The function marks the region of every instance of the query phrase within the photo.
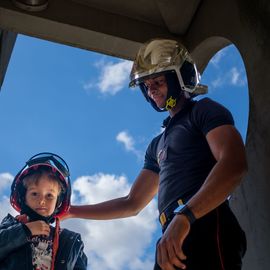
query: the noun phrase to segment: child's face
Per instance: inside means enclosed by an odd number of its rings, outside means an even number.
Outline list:
[[[30,183],[27,188],[26,195],[26,204],[33,210],[40,215],[44,216],[46,217],[51,215],[54,211],[56,206],[57,198],[59,194],[60,190],[59,186],[57,182],[50,179],[47,175],[43,175],[39,180],[37,183]]]

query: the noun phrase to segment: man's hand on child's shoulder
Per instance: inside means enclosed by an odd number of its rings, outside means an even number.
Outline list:
[[[72,212],[73,208],[72,204],[69,209],[65,212],[60,215],[58,215],[58,217],[60,220],[61,221],[65,220],[66,219],[72,218],[73,217]]]

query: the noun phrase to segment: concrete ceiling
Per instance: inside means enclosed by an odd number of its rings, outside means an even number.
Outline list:
[[[184,36],[195,17],[201,3],[201,0],[171,0],[169,5],[167,0],[139,0],[135,1],[117,0],[105,0],[101,1],[97,0],[49,0],[46,9],[39,11],[32,11],[36,5],[25,5],[27,10],[20,9],[22,3],[36,3],[45,1],[21,0],[16,1],[6,0],[0,0],[0,28],[17,33],[21,33],[65,44],[99,52],[127,59],[133,59],[136,52],[141,42],[153,37],[165,37]]]
[[[101,1],[97,0],[0,0],[0,28],[7,38],[1,40],[2,47],[8,47],[11,53],[16,36],[13,34],[19,33],[44,39],[89,50],[96,51],[101,53],[132,60],[141,43],[151,38],[159,37],[184,39],[200,11],[202,4],[202,0],[170,0],[168,5],[168,0],[139,0],[135,1],[117,0],[105,0]],[[213,52],[209,53],[205,53],[202,60],[196,51],[193,56],[197,62],[198,69],[202,72]],[[9,54],[0,52],[0,61],[5,62],[0,71],[0,87],[5,74],[6,66],[10,56]],[[215,44],[214,52],[230,43],[229,40],[219,39]],[[206,46],[211,47],[211,42]]]
[[[269,111],[270,97],[268,88],[270,69],[270,0],[264,0],[139,0],[133,1],[121,0],[0,0],[0,87],[3,80],[17,33],[23,34],[127,59],[133,59],[141,43],[151,38],[161,37],[181,40],[191,53],[197,64],[198,68],[202,73],[211,58],[217,51],[231,43],[236,46],[245,64],[248,81],[250,108],[249,123],[246,145],[249,165],[249,171],[245,180],[235,195],[232,203],[241,223],[246,230],[249,244],[244,266],[244,270],[253,269],[268,270],[270,262],[270,206],[269,202],[270,186],[269,180],[270,174],[270,118]]]

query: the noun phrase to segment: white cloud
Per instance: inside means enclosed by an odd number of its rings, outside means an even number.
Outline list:
[[[135,144],[133,137],[126,131],[122,131],[117,134],[116,139],[117,141],[123,144],[126,150],[126,151],[134,153],[137,157],[138,159],[142,159],[143,157],[143,153],[135,148],[134,146]]]
[[[126,150],[129,151],[133,151],[134,149],[134,139],[128,134],[129,133],[125,131],[121,131],[121,133],[120,131],[116,137],[117,141],[118,141],[124,144]]]
[[[84,83],[83,86],[84,89],[87,90],[91,89],[95,87],[95,84],[92,82],[86,82],[88,83]]]
[[[230,70],[231,80],[231,84],[237,86],[241,86],[245,85],[246,81],[245,79],[246,77],[244,73],[244,72],[239,71],[236,67],[234,67]]]
[[[233,68],[231,71],[232,77],[231,75],[231,80],[232,84],[237,84],[238,80],[239,82],[239,77],[240,73],[238,72],[236,68]]]
[[[95,64],[96,67],[100,69],[100,74],[98,79],[98,83],[89,82],[83,85],[85,90],[91,89],[95,87],[97,87],[102,94],[107,94],[114,95],[127,86],[129,74],[132,66],[132,62],[127,60],[122,60],[116,63],[109,62],[105,62],[104,60]]]
[[[224,82],[225,82],[223,78],[224,77],[217,77],[216,79],[211,82],[211,85],[215,88],[217,88],[223,86]]]
[[[3,195],[2,197],[1,195],[0,203],[1,207],[0,216],[0,223],[4,217],[9,213],[14,216],[18,215],[18,212],[15,211],[10,204],[10,201],[9,196]]]
[[[85,250],[88,256],[89,262],[89,269],[94,270],[119,270],[123,269],[128,270],[148,270],[152,269],[154,261],[154,254],[145,254],[152,240],[153,234],[156,229],[156,220],[158,216],[156,202],[154,199],[138,216],[121,219],[103,221],[85,220],[68,220],[63,222],[65,226],[82,233],[85,246]],[[90,176],[84,176],[77,179],[73,184],[73,204],[91,204],[100,202],[106,200],[127,195],[130,189],[130,185],[125,177],[100,173]]]
[[[73,184],[73,191],[80,194],[81,198],[73,197],[74,201],[79,200],[83,203],[90,204],[96,203],[103,200],[115,198],[113,197],[118,196],[129,193],[129,185],[125,176],[121,176],[117,177],[115,175],[99,173],[91,176],[83,176],[77,179]],[[108,188],[108,184],[109,185],[113,186],[113,189]]]
[[[211,82],[211,84],[213,88],[218,88],[227,85],[232,85],[237,87],[241,87],[245,85],[246,85],[246,75],[243,69],[240,70],[235,67],[233,67],[226,73],[224,73]]]
[[[12,182],[14,177],[9,173],[1,173],[0,176],[0,195],[2,191],[8,187],[10,188]]]
[[[1,173],[0,176],[0,203],[1,207],[0,216],[0,221],[9,213],[13,215],[17,215],[18,213],[11,207],[9,198],[10,192],[11,183],[12,183],[14,177],[9,173]]]
[[[211,58],[210,63],[214,65],[215,67],[219,67],[218,66],[221,60],[225,55],[226,53],[226,49],[223,49],[219,51]]]

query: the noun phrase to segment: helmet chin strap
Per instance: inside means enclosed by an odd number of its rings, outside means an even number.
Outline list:
[[[55,219],[54,215],[56,214],[54,212],[52,215],[45,217],[37,213],[32,209],[24,203],[23,202],[20,214],[22,215],[24,214],[28,216],[30,222],[36,221],[39,220],[44,221],[49,224],[50,223],[54,223]]]
[[[181,89],[180,84],[176,75],[177,74],[171,73],[165,74],[165,75],[167,83],[168,93],[167,91],[166,103],[164,107],[162,108],[158,107],[154,100],[150,97],[148,96],[147,89],[144,83],[140,83],[139,85],[142,93],[146,99],[156,111],[161,112],[165,112],[174,108],[183,96],[187,99],[193,98],[192,97],[188,92]]]
[[[185,95],[184,91],[181,89],[180,84],[178,80],[176,75],[172,73],[170,73],[165,75],[166,78],[168,91],[166,100],[166,104],[165,108],[166,110],[170,110],[174,108],[177,104],[183,95]]]
[[[171,95],[168,99],[167,97],[166,103],[166,107],[165,105],[166,110],[170,110],[174,108],[176,105],[178,99],[177,98],[173,98]]]

